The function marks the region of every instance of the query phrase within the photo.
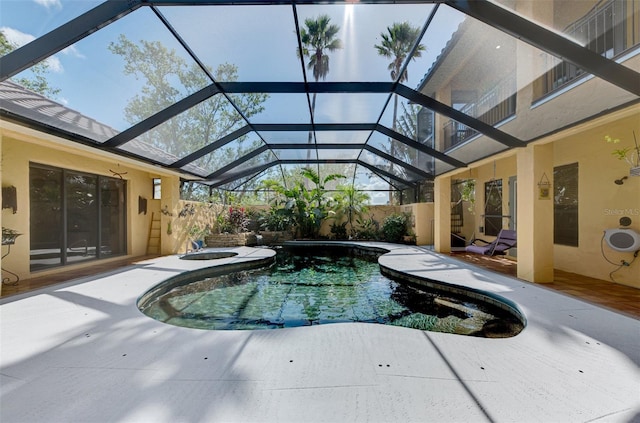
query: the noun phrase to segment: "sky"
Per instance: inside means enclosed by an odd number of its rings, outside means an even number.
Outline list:
[[[202,62],[214,68],[225,61],[238,66],[239,81],[276,81],[303,82],[302,64],[296,53],[297,45],[292,6],[170,6],[158,8]],[[186,52],[149,7],[142,7],[47,59],[50,85],[61,89],[56,101],[121,131],[131,126],[124,116],[125,105],[142,89],[141,80],[123,74],[124,60],[107,49],[123,33],[132,41],[158,41],[175,50],[188,64],[193,62]],[[393,23],[408,22],[415,27],[422,27],[435,5],[299,5],[296,10],[301,26],[305,19],[327,14],[341,28],[338,34],[345,48],[330,53],[330,71],[326,81],[364,81],[391,82],[388,67],[390,59],[378,55],[374,45],[381,42],[381,34]],[[0,30],[12,42],[20,46],[50,31],[102,3],[95,0],[0,0]],[[357,95],[318,94],[315,121],[319,123],[376,122],[388,99],[387,95],[361,94]],[[416,88],[462,20],[462,14],[441,5],[422,42],[427,50],[409,64],[407,87]],[[261,123],[288,123],[309,122],[309,115],[306,97],[289,94],[273,94],[267,102],[264,114],[255,117],[255,121]],[[388,105],[381,123],[391,126],[391,113]],[[190,94],[183,88],[183,96]]]

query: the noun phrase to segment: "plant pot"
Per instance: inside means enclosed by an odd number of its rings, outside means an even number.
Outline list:
[[[640,176],[640,166],[638,166],[630,168],[630,176]]]

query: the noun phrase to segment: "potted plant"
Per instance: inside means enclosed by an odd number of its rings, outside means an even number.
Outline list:
[[[204,244],[204,238],[209,234],[210,230],[208,226],[203,229],[197,225],[193,225],[189,230],[189,236],[193,244],[193,248],[198,250],[203,248]]]
[[[211,234],[205,237],[205,244],[209,247],[225,247],[245,245],[256,245],[257,241],[255,234],[248,232],[248,227],[250,220],[244,208],[229,207],[228,211],[217,216],[216,221],[218,232],[217,234]]]
[[[636,138],[635,131],[633,131],[634,141],[635,147],[626,147],[613,150],[611,154],[620,160],[624,160],[626,162],[630,165],[630,176],[640,176],[640,147],[638,143]],[[607,135],[605,138],[606,142],[616,144],[620,143],[620,139],[615,139]]]

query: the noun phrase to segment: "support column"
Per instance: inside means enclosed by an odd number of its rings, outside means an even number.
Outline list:
[[[517,277],[535,283],[553,282],[554,278],[554,245],[553,241],[554,225],[553,180],[553,144],[547,144],[538,146],[531,146],[518,150],[517,157],[517,226],[518,248],[518,264]],[[542,195],[540,182],[549,182],[548,186],[542,186],[549,189],[548,196]]]
[[[161,182],[162,191],[161,210],[166,206],[170,214],[161,214],[161,252],[163,255],[174,254],[178,252],[182,246],[178,244],[179,232],[179,228],[174,226],[177,220],[179,211],[178,206],[180,198],[180,180],[176,177],[162,177]]]
[[[451,253],[451,177],[436,177],[434,185],[434,247],[435,251],[443,253]]]

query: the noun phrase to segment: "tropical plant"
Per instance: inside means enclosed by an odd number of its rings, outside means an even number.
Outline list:
[[[456,190],[452,192],[452,197],[456,202],[452,207],[458,206],[460,204],[464,202],[468,202],[468,211],[474,214],[475,210],[475,179],[464,179],[466,180],[461,180],[452,185],[452,190]]]
[[[309,214],[311,226],[311,235],[317,238],[323,220],[327,218],[329,214],[329,210],[335,199],[326,195],[326,184],[332,181],[345,178],[343,174],[330,174],[321,179],[318,173],[311,168],[302,168],[301,174],[313,184],[312,188],[307,190],[309,203]]]
[[[390,73],[391,81],[402,83],[408,79],[408,72],[406,67],[402,70],[408,54],[414,49],[411,59],[421,57],[421,53],[427,49],[423,44],[416,44],[420,35],[420,29],[412,26],[407,22],[402,23],[395,23],[387,28],[386,31],[380,34],[382,40],[380,44],[374,45],[379,55],[392,59],[388,66]],[[393,131],[397,131],[398,123],[397,119],[398,103],[398,94],[394,95],[394,104],[392,126]],[[391,150],[390,154],[395,157],[394,145],[390,139]],[[392,200],[392,195],[390,191],[390,203]]]
[[[366,218],[357,218],[356,220],[357,226],[355,234],[355,239],[366,240],[378,240],[379,238],[380,227],[379,222],[371,217]]]
[[[353,223],[354,219],[360,218],[362,214],[368,212],[368,204],[370,197],[367,193],[360,191],[353,185],[339,185],[337,188],[337,192],[334,196],[336,216],[336,220],[340,220],[346,216],[346,222],[349,226],[349,233],[353,236],[355,235],[355,231]]]
[[[381,233],[382,239],[387,242],[392,242],[396,243],[401,241],[405,235],[408,235],[407,225],[408,217],[406,214],[399,213],[395,213],[386,217],[382,222]]]
[[[302,168],[299,175],[304,178],[295,182],[291,188],[287,188],[282,182],[273,179],[263,180],[260,188],[274,191],[279,196],[275,198],[276,204],[283,200],[279,197],[284,197],[284,208],[290,210],[298,231],[299,236],[304,237],[317,237],[322,223],[329,215],[330,207],[333,202],[332,198],[326,195],[326,184],[330,182],[345,177],[340,174],[329,174],[325,178],[321,179],[317,172],[310,168]],[[313,187],[307,189],[307,185]]]
[[[208,237],[211,233],[211,226],[207,224],[204,227],[197,224],[193,224],[189,229],[189,237],[193,240],[203,240],[207,235]]]
[[[228,211],[219,215],[218,218],[218,228],[220,233],[231,233],[233,234],[246,232],[250,221],[244,208],[229,207]]]
[[[638,144],[634,131],[633,133],[635,146],[633,147],[626,147],[614,149],[611,154],[618,159],[626,162],[633,168],[640,167],[640,147]],[[620,143],[620,139],[613,138],[609,135],[605,136],[605,141],[608,143],[616,144]]]
[[[341,39],[335,38],[341,27],[330,23],[330,17],[327,15],[321,15],[315,19],[305,19],[305,27],[300,29],[300,37],[302,45],[302,51],[297,50],[298,57],[308,57],[307,69],[312,70],[314,81],[317,82],[321,79],[325,80],[330,70],[328,52],[333,52],[343,47]],[[311,109],[312,117],[315,113],[315,109],[317,93],[313,92]],[[313,144],[313,138],[311,130],[308,137],[308,143]],[[307,159],[310,159],[310,148],[307,154]]]
[[[268,211],[260,213],[258,220],[261,229],[271,231],[285,231],[290,229],[294,223],[293,214],[291,209],[281,208],[273,204]]]
[[[391,79],[401,83],[407,80],[408,74],[406,68],[400,76],[401,70],[407,56],[413,49],[420,35],[420,29],[412,26],[408,22],[396,23],[387,28],[387,33],[381,33],[382,41],[379,45],[374,45],[380,55],[393,60],[388,66],[390,73]],[[421,53],[427,49],[424,45],[418,44],[415,48],[412,58],[413,61],[416,57],[421,57]]]
[[[346,228],[347,222],[345,222],[339,223],[335,222],[331,224],[330,230],[333,238],[335,239],[342,240],[347,239],[347,230]]]

